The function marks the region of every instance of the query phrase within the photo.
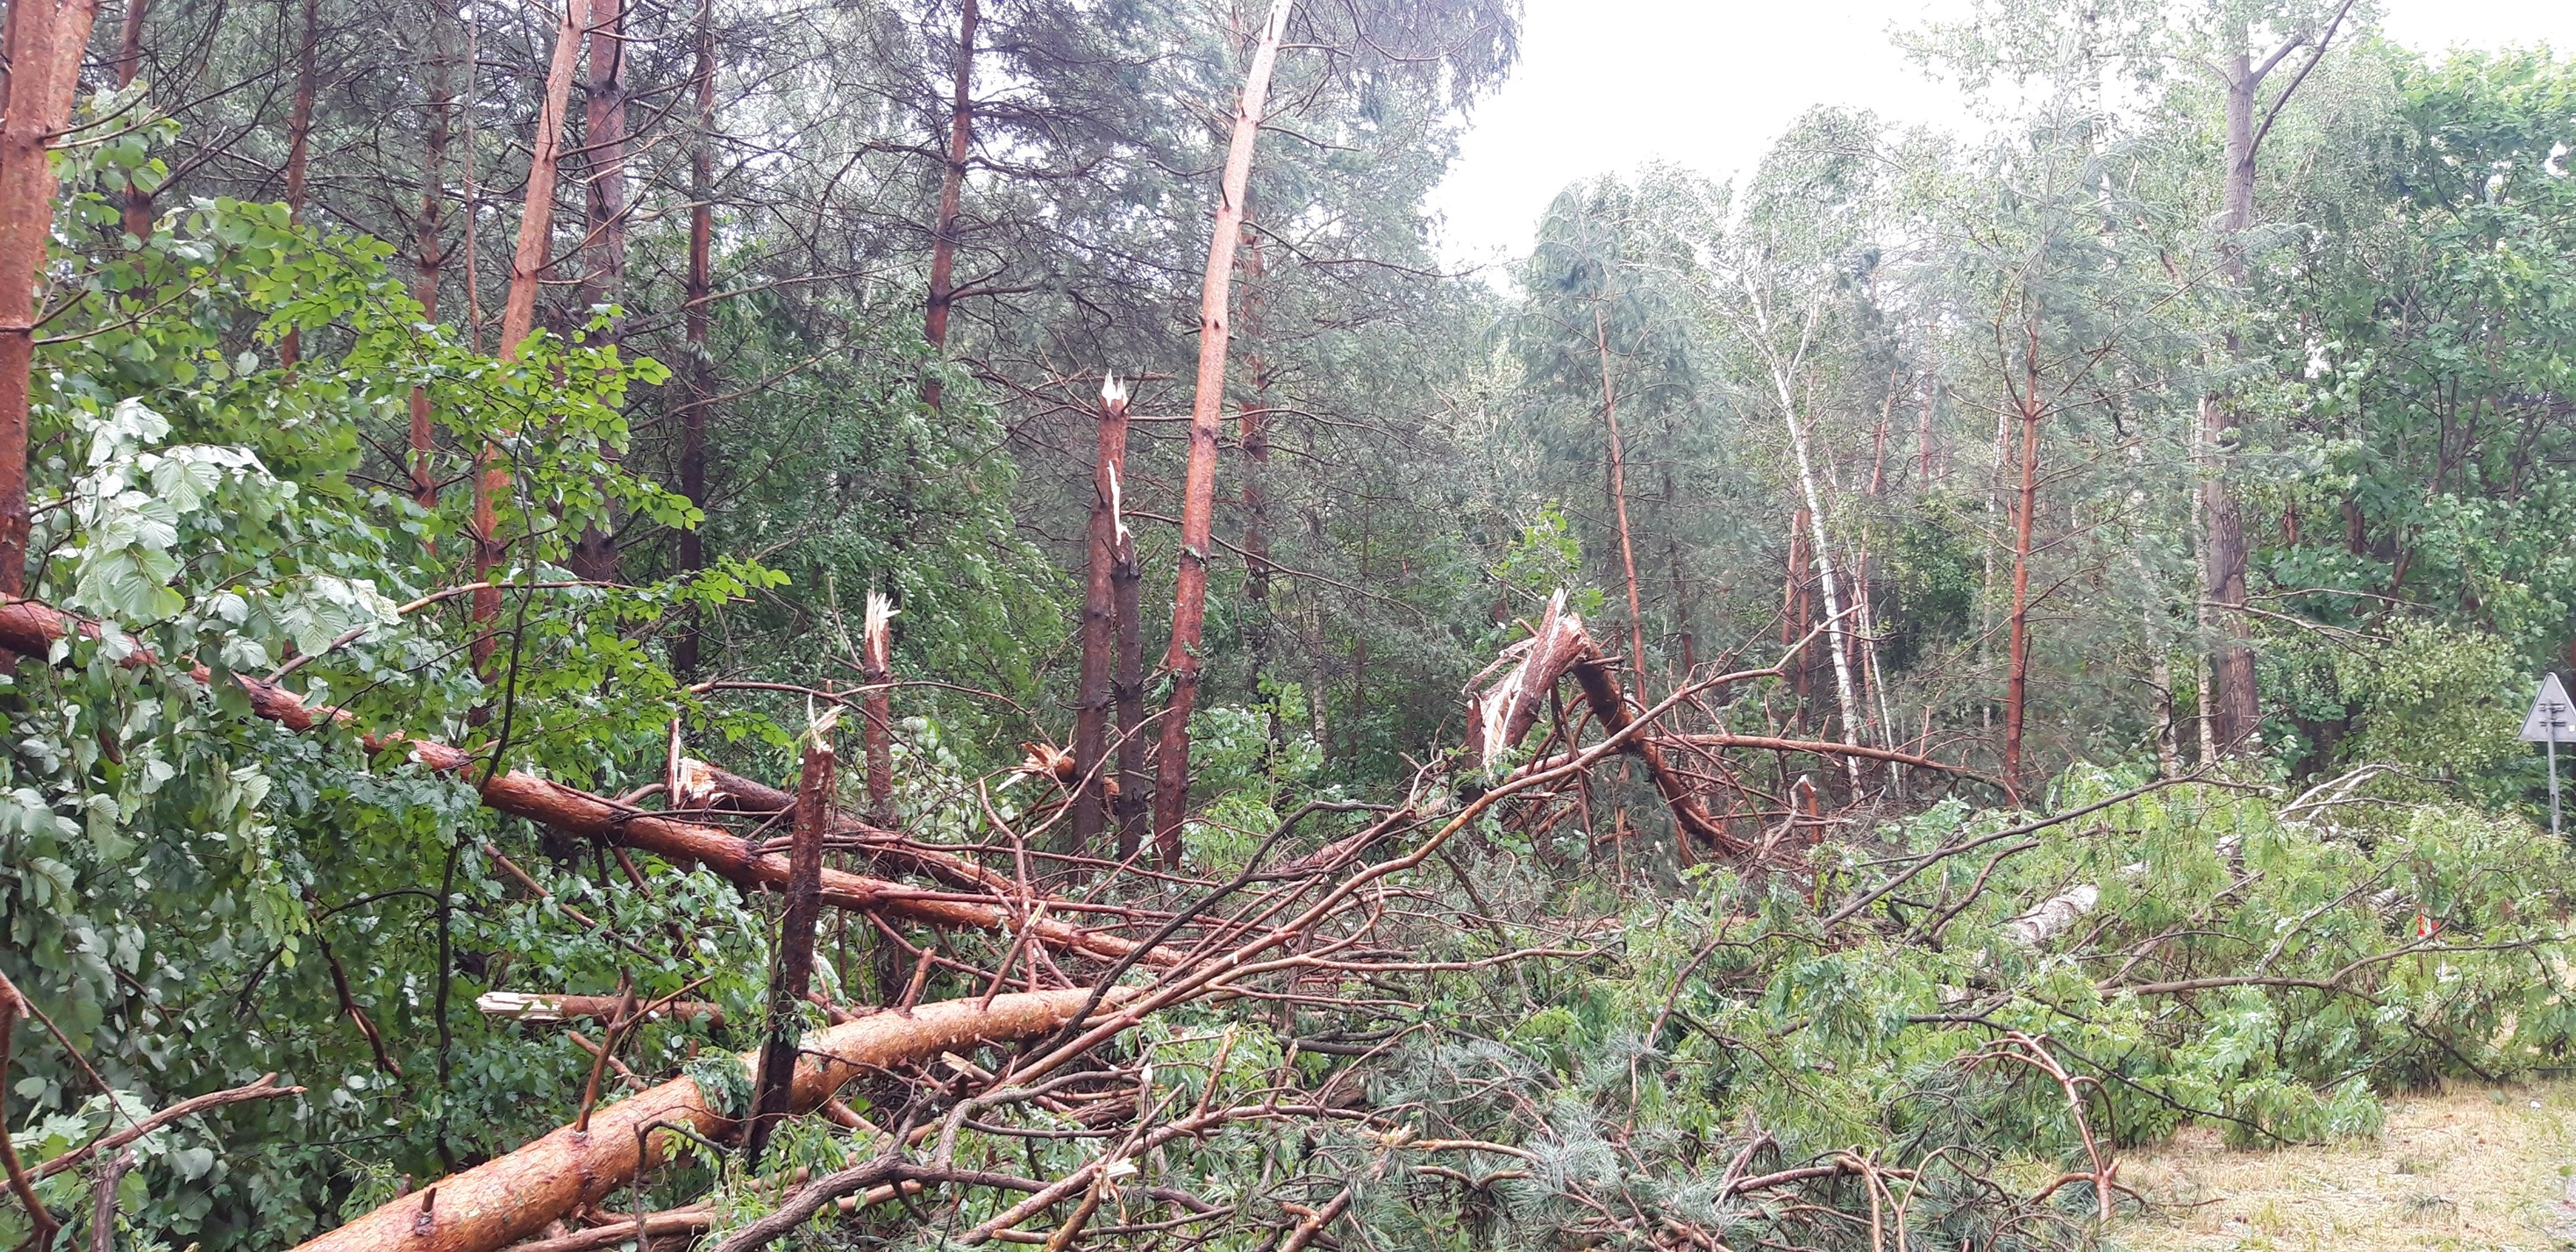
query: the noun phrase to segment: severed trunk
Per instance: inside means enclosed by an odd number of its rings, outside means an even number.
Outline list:
[[[1147,740],[1145,734],[1141,574],[1131,532],[1122,525],[1116,529],[1110,569],[1116,655],[1112,681],[1118,746],[1115,809],[1118,824],[1117,855],[1123,863],[1137,856],[1146,838],[1152,780],[1147,767]]]
[[[25,590],[30,523],[27,493],[27,456],[38,286],[43,280],[57,185],[46,156],[53,140],[67,125],[78,87],[78,66],[96,18],[96,0],[11,0],[0,45],[9,68],[0,115],[0,594],[19,595]]]
[[[1071,829],[1071,851],[1092,856],[1107,822],[1112,796],[1120,791],[1105,772],[1108,727],[1115,698],[1112,679],[1117,626],[1115,572],[1123,531],[1120,500],[1126,446],[1127,396],[1113,376],[1105,379],[1100,396],[1094,472],[1095,497],[1089,515],[1085,596],[1080,631],[1080,676],[1073,749],[1077,787]]]
[[[700,0],[697,19],[694,79],[698,115],[691,145],[690,211],[683,311],[686,396],[680,411],[679,477],[681,494],[702,510],[706,507],[706,422],[712,398],[712,366],[707,347],[711,285],[711,261],[715,52],[711,0]],[[682,675],[693,675],[700,666],[701,622],[694,614],[672,645],[673,668]],[[679,531],[677,561],[683,572],[705,567],[701,524]]]
[[[752,1116],[744,1137],[744,1168],[756,1170],[767,1143],[780,1121],[795,1111],[794,1081],[800,1040],[797,1025],[812,982],[824,841],[832,826],[835,762],[828,718],[808,729],[795,801],[789,872],[777,946],[773,949],[767,1007],[767,1033],[754,1074]]]
[[[978,0],[961,0],[957,53],[952,86],[949,135],[934,228],[924,327],[925,342],[936,352],[946,347],[954,295],[954,261],[964,180],[972,143],[973,109],[972,93],[976,30],[979,20]],[[943,386],[935,376],[924,385],[924,401],[935,409],[941,404]]]
[[[867,689],[862,698],[865,783],[872,819],[884,827],[896,824],[891,761],[891,651],[890,622],[896,611],[883,593],[871,591],[866,601],[861,648],[862,677]]]
[[[1154,801],[1156,851],[1166,868],[1177,868],[1181,859],[1181,822],[1186,811],[1189,774],[1189,718],[1195,703],[1201,665],[1199,650],[1204,614],[1208,553],[1212,540],[1217,442],[1224,399],[1229,343],[1229,294],[1252,158],[1277,53],[1294,0],[1275,0],[1254,52],[1235,112],[1209,256],[1203,275],[1199,351],[1190,429],[1172,634],[1162,662],[1174,679],[1161,730]]]
[[[566,1126],[470,1170],[434,1182],[299,1246],[296,1252],[497,1252],[610,1197],[648,1168],[667,1160],[685,1131],[705,1139],[724,1134],[731,1124],[720,1097],[712,1099],[690,1077],[681,1077],[596,1111],[586,1131]],[[790,1051],[798,1057],[786,1095],[787,1107],[801,1111],[819,1107],[844,1085],[866,1074],[939,1057],[942,1053],[1036,1037],[1066,1025],[1095,994],[1089,987],[1059,991],[1015,993],[927,1004],[907,1013],[880,1011],[808,1036]],[[1130,992],[1112,991],[1103,1006],[1128,999]],[[741,1058],[746,1067],[759,1063],[755,1053]]]
[[[522,342],[533,327],[542,272],[548,261],[563,123],[587,9],[586,0],[565,0],[536,124],[524,207],[516,239],[500,334],[499,353],[504,360],[515,360]],[[470,616],[478,632],[470,648],[475,669],[489,681],[501,598],[494,576],[507,549],[498,531],[498,501],[509,489],[509,474],[496,447],[487,445],[478,455],[471,525],[476,580],[485,585],[473,594]]]
[[[623,0],[592,0],[588,53],[584,146],[587,163],[585,253],[581,300],[590,310],[615,303],[622,296],[625,267],[626,172],[625,167],[626,109],[624,62]],[[619,549],[613,530],[590,524],[577,539],[567,565],[580,579],[619,582]],[[612,322],[609,341],[617,342],[618,330]],[[614,450],[604,446],[602,455],[613,458]]]

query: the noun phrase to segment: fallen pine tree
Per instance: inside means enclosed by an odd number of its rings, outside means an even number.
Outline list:
[[[463,1173],[437,1181],[302,1245],[303,1252],[493,1252],[614,1193],[668,1153],[679,1132],[720,1136],[748,1110],[728,1107],[693,1078],[685,1076],[583,1115],[583,1119]],[[859,1075],[958,1049],[1023,1039],[1074,1024],[1076,1014],[1095,1005],[1088,989],[997,995],[986,1001],[951,1001],[925,1005],[908,1012],[882,1010],[827,1029],[802,1041],[792,1083],[792,1105],[798,1111],[814,1109]],[[757,1058],[746,1054],[740,1061],[747,1071]]]

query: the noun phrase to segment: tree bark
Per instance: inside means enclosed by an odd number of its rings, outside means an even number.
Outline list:
[[[961,0],[957,55],[952,86],[950,124],[947,151],[934,227],[924,330],[925,342],[937,353],[946,347],[954,296],[954,259],[964,180],[971,151],[973,116],[972,86],[974,73],[976,28],[979,22],[978,0]],[[941,406],[943,385],[934,375],[923,387],[924,401],[934,409]]]
[[[1092,856],[1107,822],[1110,798],[1116,791],[1105,771],[1109,719],[1116,699],[1112,679],[1116,648],[1115,569],[1124,526],[1119,512],[1127,433],[1127,397],[1113,376],[1104,380],[1098,408],[1095,492],[1089,518],[1086,585],[1080,637],[1080,675],[1073,748],[1077,785],[1071,831],[1071,852]]]
[[[120,24],[119,48],[115,64],[116,80],[120,90],[131,86],[139,73],[142,53],[141,40],[149,0],[126,0]],[[155,218],[152,193],[127,180],[121,211],[121,229],[139,241],[150,238]]]
[[[744,1168],[756,1171],[767,1143],[778,1124],[795,1110],[794,1078],[800,1032],[797,1027],[812,981],[824,841],[832,826],[835,761],[827,723],[809,728],[797,789],[786,898],[768,986],[767,1035],[754,1073],[752,1115],[744,1140]]]
[[[2012,575],[2012,596],[2009,620],[2009,664],[2004,715],[2004,739],[2001,772],[2008,799],[2018,803],[2022,779],[2021,770],[2029,668],[2029,579],[2038,481],[2039,427],[2047,412],[2037,390],[2040,386],[2037,324],[2027,324],[2021,394],[2017,399],[2022,430]]]
[[[613,304],[622,296],[625,265],[626,189],[625,183],[626,95],[623,76],[625,44],[622,0],[591,0],[584,148],[587,166],[585,252],[581,300],[589,309]],[[611,524],[586,525],[566,563],[578,578],[606,582],[620,581],[619,547]],[[608,340],[617,343],[618,331],[612,322]],[[614,450],[603,446],[603,456],[614,456]]]
[[[1122,525],[1115,529],[1110,573],[1116,654],[1112,683],[1118,741],[1116,814],[1118,822],[1117,853],[1122,863],[1137,856],[1146,838],[1152,780],[1147,765],[1144,700],[1141,575],[1132,533]]]
[[[2243,750],[2259,726],[2259,696],[2251,651],[2244,638],[2247,552],[2240,505],[2227,478],[2237,436],[2236,416],[2225,394],[2204,395],[2199,408],[2204,447],[2212,466],[2199,488],[2205,535],[2202,597],[2211,607],[2210,621],[2216,635],[2210,645],[2211,710],[2210,740],[2222,756]],[[2238,31],[2238,49],[2224,76],[2225,98],[2220,273],[2231,286],[2242,287],[2246,272],[2238,236],[2251,225],[2255,169],[2254,109],[2262,75],[2255,72]],[[2232,331],[2226,344],[2232,357],[2241,350]]]
[[[289,149],[284,172],[285,195],[291,224],[302,225],[306,219],[306,187],[309,164],[310,137],[317,85],[318,0],[301,0],[301,36],[297,51],[297,68],[289,118]],[[280,363],[291,368],[300,361],[300,331],[291,327],[281,339]]]
[[[563,123],[588,6],[585,0],[565,0],[533,137],[531,161],[524,207],[516,239],[500,334],[499,355],[505,360],[516,360],[520,345],[533,327],[542,273],[548,261]],[[470,649],[475,668],[488,678],[502,596],[493,576],[507,548],[498,534],[497,503],[509,488],[509,473],[496,447],[487,445],[479,454],[471,525],[477,581],[485,585],[473,594],[470,616],[478,631]]]
[[[0,594],[15,596],[25,591],[30,523],[27,493],[27,462],[37,290],[43,279],[57,186],[46,155],[52,141],[67,125],[77,90],[77,70],[96,17],[96,0],[11,0],[0,45],[10,68],[5,88],[5,111],[0,111]]]
[[[1238,405],[1239,440],[1245,461],[1241,496],[1246,610],[1244,627],[1254,694],[1266,704],[1269,741],[1274,753],[1283,736],[1277,702],[1260,692],[1272,660],[1273,622],[1269,600],[1271,572],[1267,515],[1267,476],[1269,461],[1269,404],[1270,374],[1261,349],[1265,270],[1261,242],[1247,206],[1241,265],[1242,295],[1237,327],[1247,346],[1244,356],[1251,393]]]
[[[429,104],[424,150],[422,200],[413,294],[427,321],[437,320],[441,278],[446,259],[442,231],[445,198],[443,172],[450,132],[449,115],[455,99],[451,78],[452,64],[446,41],[448,32],[443,25],[431,32],[438,46],[427,67]],[[414,501],[424,510],[435,509],[438,491],[433,460],[435,435],[432,404],[426,388],[414,387],[410,395],[409,429],[410,473]],[[447,16],[442,7],[433,6],[433,22]]]
[[[690,212],[683,312],[686,395],[681,411],[679,467],[680,493],[703,511],[707,503],[705,438],[708,408],[712,402],[712,366],[707,347],[711,285],[711,261],[715,51],[711,0],[700,0],[697,19],[694,79],[698,114],[690,154]],[[675,672],[693,676],[699,667],[702,621],[694,614],[671,647]],[[679,530],[677,562],[683,572],[704,568],[702,523]]]
[[[1189,774],[1189,717],[1194,707],[1201,666],[1199,653],[1205,605],[1206,567],[1213,534],[1214,480],[1228,360],[1230,288],[1251,164],[1278,49],[1295,0],[1275,0],[1255,48],[1235,112],[1208,260],[1203,275],[1198,359],[1184,492],[1174,618],[1163,665],[1173,676],[1172,694],[1164,714],[1154,800],[1155,835],[1158,855],[1167,868],[1177,868],[1181,860],[1181,824],[1186,811]]]
[[[2207,733],[2220,754],[2233,754],[2259,745],[2261,709],[2253,654],[2246,640],[2248,551],[2240,506],[2229,483],[2230,466],[2238,441],[2237,414],[2230,395],[2217,391],[2202,397],[2201,431],[2212,463],[2200,490],[2205,533],[2203,601],[2215,606],[2209,661],[2213,726]],[[2241,236],[2252,224],[2258,153],[2269,128],[2326,53],[2354,1],[2344,0],[2322,31],[2297,30],[2257,63],[2248,46],[2251,33],[2241,20],[2232,28],[2233,50],[2221,73],[2225,101],[2219,261],[2222,278],[2241,291],[2247,279]],[[2289,55],[2304,47],[2311,52],[2259,121],[2255,115],[2263,82]],[[2232,329],[2225,339],[2229,357],[2240,357],[2244,349]]]
[[[891,762],[891,650],[890,621],[895,612],[885,594],[871,590],[866,601],[861,644],[862,678],[868,689],[862,697],[862,733],[865,762],[865,785],[872,819],[884,827],[896,825]]]
[[[442,1179],[299,1246],[298,1252],[494,1252],[602,1200],[666,1157],[679,1135],[655,1132],[665,1127],[711,1137],[726,1133],[731,1121],[689,1077],[682,1077],[596,1111],[585,1134],[568,1125],[473,1169]],[[842,1086],[864,1074],[974,1046],[1031,1038],[1062,1027],[1093,995],[1090,987],[939,1002],[904,1013],[882,1010],[804,1038],[788,1094],[789,1107],[802,1111],[819,1106]],[[759,1061],[754,1053],[740,1058],[747,1067]],[[1113,991],[1106,1003],[1127,998]]]

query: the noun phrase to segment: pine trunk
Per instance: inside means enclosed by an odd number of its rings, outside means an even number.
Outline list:
[[[500,333],[499,354],[505,360],[515,360],[521,344],[533,328],[542,272],[548,262],[563,124],[587,10],[586,0],[567,0],[556,35],[531,147],[531,162],[522,217],[518,229]],[[488,585],[474,592],[470,614],[477,631],[470,654],[477,670],[488,678],[501,602],[499,589],[491,585],[507,548],[498,531],[498,501],[509,489],[509,474],[496,447],[487,445],[478,456],[471,526],[477,581]]]
[[[127,0],[120,24],[119,48],[115,65],[116,79],[119,89],[130,87],[141,69],[141,38],[149,0]],[[139,241],[151,237],[155,215],[152,193],[128,180],[121,209],[121,223],[124,231]]]
[[[2038,481],[2039,428],[2046,412],[2038,393],[2039,384],[2037,327],[2029,326],[2025,348],[2024,379],[2018,403],[2022,431],[2013,556],[2011,604],[2009,620],[2009,662],[2004,714],[2004,738],[2001,773],[2009,799],[2018,802],[2022,779],[2022,761],[2029,667],[2029,582]]]
[[[613,304],[622,297],[625,265],[626,173],[625,169],[626,101],[624,74],[623,0],[592,0],[584,140],[587,164],[585,251],[581,300],[590,309]],[[608,582],[619,581],[619,549],[613,529],[590,524],[579,537],[567,564],[579,578]],[[612,323],[609,340],[615,343],[618,331]],[[614,450],[603,446],[603,456],[613,458]]]
[[[1627,502],[1624,451],[1618,419],[1611,351],[1607,340],[1606,313],[1597,301],[1594,305],[1598,359],[1607,437],[1608,485],[1619,537],[1621,562],[1627,598],[1630,654],[1625,661],[1640,704],[1652,703],[1645,681],[1646,655],[1643,642],[1641,602]]]
[[[1120,493],[1124,471],[1127,401],[1114,379],[1105,381],[1100,398],[1094,471],[1095,493],[1089,517],[1085,595],[1080,634],[1079,690],[1073,746],[1077,786],[1071,831],[1071,850],[1080,855],[1096,855],[1100,834],[1106,826],[1114,787],[1105,769],[1108,725],[1116,699],[1112,679],[1116,649],[1115,569],[1121,541]]]
[[[289,117],[289,149],[284,173],[285,193],[290,222],[299,226],[305,222],[311,129],[315,104],[318,31],[318,0],[301,0],[301,37],[298,47],[296,76]],[[282,338],[280,349],[281,364],[292,367],[300,361],[300,331],[290,328]]]
[[[1201,337],[1190,430],[1172,635],[1162,663],[1174,678],[1161,729],[1154,808],[1156,850],[1166,868],[1177,868],[1181,858],[1181,824],[1187,808],[1189,769],[1189,717],[1194,707],[1201,666],[1199,651],[1205,606],[1206,569],[1213,532],[1214,480],[1228,360],[1230,287],[1254,147],[1266,103],[1272,69],[1294,0],[1275,0],[1254,53],[1235,112],[1211,246],[1202,284]]]
[[[703,510],[706,505],[706,424],[712,397],[712,366],[707,347],[711,285],[711,263],[715,49],[711,0],[699,0],[694,77],[697,107],[696,127],[692,137],[688,247],[684,286],[684,371],[687,393],[680,412],[681,437],[678,469],[681,494]],[[693,617],[672,645],[673,666],[679,674],[694,675],[700,663],[701,622]],[[703,569],[705,561],[701,526],[682,529],[678,537],[678,567],[685,572]]]
[[[957,55],[953,77],[947,150],[934,226],[924,329],[925,341],[936,353],[946,347],[954,298],[954,264],[964,179],[971,150],[973,127],[972,87],[975,61],[975,38],[980,16],[978,0],[961,0]],[[924,385],[924,401],[934,408],[941,406],[943,385],[935,376]]]
[[[754,1074],[752,1116],[744,1139],[744,1167],[755,1170],[777,1124],[796,1110],[795,1076],[801,1032],[797,1028],[812,982],[824,840],[832,828],[835,762],[828,726],[811,727],[803,753],[794,809],[789,871],[778,941],[772,956],[767,1007],[767,1033]]]
[[[52,141],[66,126],[77,91],[77,69],[96,17],[96,0],[12,0],[1,45],[10,68],[0,120],[0,595],[24,594],[30,526],[26,478],[37,290],[43,279],[57,186],[46,155]]]
[[[427,68],[429,103],[423,162],[422,210],[419,226],[413,294],[422,307],[425,321],[436,322],[445,256],[442,227],[445,201],[444,167],[450,134],[449,112],[455,100],[451,78],[452,64],[446,43],[447,31],[442,27],[431,34],[438,44]],[[426,388],[414,387],[410,396],[409,430],[410,478],[414,500],[424,510],[435,509],[438,491],[433,460],[435,435],[432,404]],[[432,20],[439,20],[446,15],[439,11]]]

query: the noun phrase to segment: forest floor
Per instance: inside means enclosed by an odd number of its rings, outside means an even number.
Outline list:
[[[2158,1207],[2120,1224],[2110,1242],[2131,1252],[2383,1252],[2426,1250],[2564,1250],[2576,1246],[2576,1079],[2501,1086],[2463,1085],[2388,1099],[2385,1133],[2377,1139],[2264,1152],[2227,1149],[2215,1131],[2194,1129],[2122,1161],[2120,1177]]]

